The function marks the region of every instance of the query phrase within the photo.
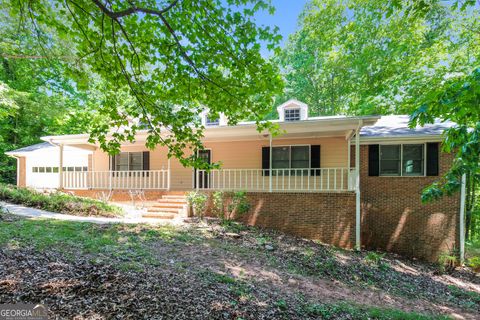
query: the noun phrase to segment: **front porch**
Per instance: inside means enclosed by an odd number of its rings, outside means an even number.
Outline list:
[[[245,191],[252,192],[340,192],[355,191],[355,169],[346,167],[335,167],[331,168],[306,168],[284,169],[253,169],[249,168],[235,169],[192,170],[192,184],[190,188],[186,187],[183,191],[196,190]],[[67,171],[62,173],[62,185],[64,189],[77,190],[161,190],[170,191],[172,185],[178,185],[175,181],[176,177],[171,168],[159,170],[105,171]]]

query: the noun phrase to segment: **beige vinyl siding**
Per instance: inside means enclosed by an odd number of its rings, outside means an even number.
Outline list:
[[[221,162],[222,168],[229,169],[261,169],[262,165],[262,147],[270,145],[268,139],[263,140],[222,142],[206,142],[205,147],[211,150],[212,162]],[[344,137],[330,137],[326,138],[292,139],[274,139],[273,146],[296,145],[321,145],[321,167],[326,168],[347,167],[347,142]],[[193,184],[193,172],[192,168],[184,168],[177,159],[171,159],[171,190],[187,190],[192,188]],[[150,152],[150,169],[155,170],[168,169],[167,147],[159,147]],[[93,154],[94,171],[109,171],[109,156],[104,152],[97,149]],[[121,151],[126,152],[132,152],[147,151],[146,147],[140,143],[121,147]]]
[[[261,168],[262,160],[262,156],[261,151],[262,147],[269,146],[269,142],[267,138],[264,140],[228,142],[209,142],[205,143],[205,147],[212,150],[212,162],[222,162],[222,167],[234,169],[237,168]],[[331,168],[336,167],[347,167],[347,142],[344,137],[331,137],[327,138],[293,139],[283,139],[273,140],[272,146],[299,145],[321,145],[321,167]]]

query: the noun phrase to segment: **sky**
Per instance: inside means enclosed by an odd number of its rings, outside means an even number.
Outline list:
[[[278,26],[280,30],[279,31],[283,38],[281,45],[282,46],[288,38],[288,35],[292,33],[296,30],[297,24],[297,20],[298,16],[301,12],[304,6],[309,0],[271,0],[271,3],[275,6],[276,10],[273,16],[268,13],[269,12],[263,11],[257,13],[256,17],[258,25],[265,25],[273,27]],[[271,54],[265,47],[262,51],[262,55],[265,57],[269,57]]]

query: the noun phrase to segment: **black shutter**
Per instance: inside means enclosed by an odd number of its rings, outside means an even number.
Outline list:
[[[269,172],[268,169],[270,169],[270,147],[262,147],[262,175],[265,176],[269,176]]]
[[[368,168],[368,172],[369,176],[379,176],[379,164],[380,166],[379,159],[379,145],[369,145],[369,152],[368,161],[369,159]]]
[[[427,164],[426,175],[429,176],[438,176],[439,172],[439,143],[427,143],[427,160],[426,158]]]
[[[116,176],[115,175],[114,171],[116,171],[115,160],[116,156],[115,155],[111,155],[109,156],[110,158],[109,164],[110,168],[111,173],[112,171],[112,176]]]
[[[116,156],[115,155],[111,155],[110,158],[110,163],[109,161],[110,169],[111,171],[115,171],[116,166],[115,164],[115,160]]]
[[[144,153],[143,151],[143,170],[150,170],[150,153],[149,151],[145,151]]]
[[[321,169],[320,171],[321,165],[320,160],[321,156],[320,151],[320,145],[311,145],[310,150],[310,164],[311,168],[313,168],[311,171],[311,175],[317,176],[320,175]]]

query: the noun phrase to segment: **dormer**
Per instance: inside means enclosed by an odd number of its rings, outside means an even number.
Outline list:
[[[283,121],[287,122],[294,121],[306,120],[308,117],[308,105],[295,99],[291,99],[277,107],[277,111],[279,115],[279,120],[283,122]]]
[[[203,126],[208,127],[220,126],[224,126],[228,125],[228,121],[226,117],[223,113],[220,113],[218,117],[214,118],[213,119],[211,115],[209,115],[209,111],[210,110],[206,109],[204,111],[200,113],[201,120]]]

